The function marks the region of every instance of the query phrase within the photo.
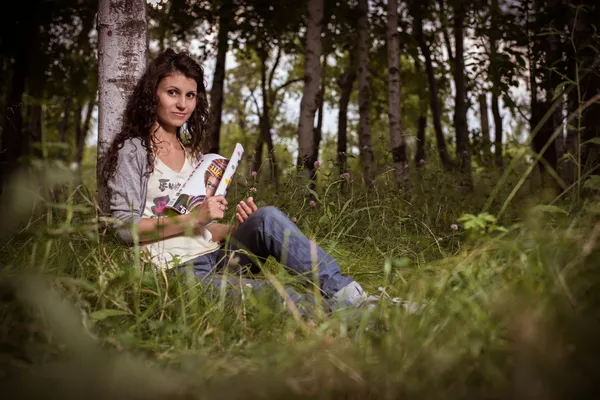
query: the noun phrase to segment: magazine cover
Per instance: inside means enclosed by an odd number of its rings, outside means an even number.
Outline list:
[[[200,159],[198,164],[190,174],[184,183],[170,200],[166,206],[167,209],[172,210],[180,214],[186,214],[204,202],[207,197],[218,195],[225,195],[242,157],[244,150],[241,144],[237,143],[231,157],[228,159],[218,154],[204,154]]]

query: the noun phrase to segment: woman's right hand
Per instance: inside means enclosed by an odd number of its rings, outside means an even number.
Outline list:
[[[196,227],[202,227],[214,220],[224,219],[224,213],[227,207],[227,201],[223,195],[209,197],[205,200],[201,206],[194,210],[192,212],[193,217]]]

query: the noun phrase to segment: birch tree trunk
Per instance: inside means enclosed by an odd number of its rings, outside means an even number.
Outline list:
[[[147,60],[147,13],[145,0],[99,0],[98,21],[98,59],[99,63],[98,90],[99,94],[98,121],[98,151],[97,178],[100,205],[102,210],[106,211],[106,192],[102,184],[101,173],[103,165],[105,152],[122,126],[122,115],[126,105],[128,97],[132,92],[137,81],[145,69]]]
[[[464,39],[463,35],[464,31],[464,5],[458,4],[455,9],[454,18],[455,59],[454,78],[455,86],[456,90],[454,122],[456,134],[456,148],[460,169],[463,174],[464,184],[469,187],[472,187],[471,163],[471,158],[469,142],[469,135],[467,121],[466,86],[466,82],[464,60]]]
[[[304,67],[304,88],[301,103],[299,126],[298,130],[299,140],[298,168],[304,166],[304,172],[307,179],[312,176],[314,169],[313,148],[313,133],[315,113],[318,105],[317,100],[320,88],[320,80],[321,76],[320,61],[322,50],[321,33],[322,29],[321,25],[324,11],[324,4],[323,0],[308,0],[308,13],[306,35],[306,49]]]
[[[359,97],[358,101],[359,105],[359,138],[360,158],[363,168],[363,177],[365,185],[368,187],[372,186],[374,177],[373,156],[370,127],[369,74],[369,23],[368,19],[369,11],[369,7],[368,0],[359,0],[358,5],[359,14],[358,19],[358,81]]]
[[[391,145],[391,151],[393,158],[396,182],[398,189],[410,191],[410,181],[409,168],[406,153],[406,143],[402,132],[401,113],[401,89],[399,52],[398,17],[398,0],[388,0],[387,9],[388,13],[387,28],[388,79],[388,104],[389,130]]]
[[[481,129],[483,153],[483,159],[485,165],[489,164],[491,157],[491,144],[488,113],[487,95],[484,93],[479,96],[480,113],[481,121]]]
[[[217,42],[218,51],[217,52],[216,63],[210,96],[211,105],[210,110],[209,135],[211,143],[210,150],[211,153],[219,153],[220,143],[220,132],[222,121],[223,95],[225,77],[226,63],[226,56],[228,49],[228,37],[231,24],[231,15],[233,11],[231,5],[231,1],[226,0],[221,5],[219,9],[219,28]]]

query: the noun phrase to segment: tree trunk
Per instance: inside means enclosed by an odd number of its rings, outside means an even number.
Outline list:
[[[499,100],[497,95],[492,91],[491,97],[492,103],[491,105],[494,122],[494,129],[495,133],[494,140],[494,153],[495,165],[499,167],[503,167],[503,122],[499,107]]]
[[[324,10],[324,0],[308,0],[308,13],[306,35],[306,47],[304,67],[304,88],[301,103],[300,115],[298,132],[299,138],[299,143],[298,168],[304,167],[304,173],[307,179],[311,178],[314,172],[313,148],[314,148],[313,137],[314,120],[317,104],[321,74],[320,65],[320,59],[322,51],[321,33],[322,29],[321,22],[323,18]]]
[[[23,130],[22,101],[26,83],[28,63],[27,56],[27,50],[23,44],[18,56],[14,60],[12,77],[11,82],[11,89],[7,99],[7,110],[4,111],[4,119],[1,139],[0,158],[0,193],[3,189],[13,171],[17,168],[20,157],[22,153],[22,146],[21,146]]]
[[[426,148],[426,137],[427,115],[428,110],[427,101],[427,94],[423,85],[419,84],[418,86],[419,100],[419,112],[417,124],[417,146],[415,156],[415,164],[417,168],[421,167],[425,163],[426,157],[425,146]],[[415,69],[417,76],[422,76],[423,73],[421,63],[417,55],[414,55],[414,61]]]
[[[581,61],[581,71],[591,71],[581,78],[585,90],[582,101],[586,102],[600,93],[600,62],[597,51],[600,46],[600,40],[597,34],[597,27],[600,20],[600,7],[595,0],[580,0],[580,4],[588,6],[580,15],[581,21],[578,20],[579,28],[576,35],[576,45],[580,52],[577,58]],[[581,155],[582,175],[592,170],[595,175],[600,175],[600,145],[597,140],[600,136],[600,106],[597,100],[584,112],[582,125],[584,127],[582,141]],[[595,139],[595,144],[589,141]]]
[[[258,172],[261,166],[263,154],[264,142],[264,137],[262,133],[262,131],[258,136],[256,142],[254,156],[252,162],[251,171],[256,171]]]
[[[339,170],[340,176],[346,172],[347,150],[347,120],[348,106],[350,99],[353,86],[356,79],[356,74],[355,51],[350,56],[350,65],[347,71],[342,75],[338,81],[340,91],[338,122],[337,158],[337,162]]]
[[[325,90],[326,82],[327,64],[327,60],[328,54],[324,54],[323,59],[321,78],[321,85],[317,101],[318,105],[318,109],[317,124],[313,131],[313,145],[312,160],[318,160],[318,158],[322,136],[323,117],[324,105]],[[311,179],[313,186],[316,184],[317,176],[316,169],[314,169]]]
[[[220,132],[222,121],[223,95],[224,87],[226,64],[226,56],[228,49],[228,36],[231,24],[231,19],[232,11],[231,1],[225,0],[221,5],[219,9],[219,29],[217,41],[218,48],[215,68],[210,96],[211,106],[210,110],[209,131],[209,135],[211,142],[210,153],[219,153],[220,137]]]
[[[262,112],[259,122],[262,137],[267,145],[271,169],[271,177],[276,190],[278,189],[279,177],[279,172],[271,132],[270,107],[269,100],[270,96],[267,87],[267,66],[266,64],[268,56],[266,51],[262,49],[261,56],[261,78],[262,100],[263,101]]]
[[[424,57],[429,89],[430,106],[438,151],[442,165],[447,170],[453,169],[454,163],[449,156],[442,128],[441,119],[441,109],[438,96],[437,84],[433,67],[433,62],[431,52],[426,42],[423,32],[423,25],[422,21],[421,10],[417,10],[415,14],[415,20],[414,25],[415,33],[419,46]]]
[[[24,133],[25,140],[22,143],[23,147],[22,150],[23,154],[27,154],[31,157],[36,158],[40,158],[43,154],[41,150],[42,141],[42,124],[43,120],[42,115],[42,106],[38,100],[36,103],[28,106],[27,115],[27,129]]]
[[[481,124],[482,148],[482,154],[483,162],[486,166],[490,163],[491,157],[491,148],[490,129],[489,125],[488,112],[487,95],[484,93],[479,96]]]
[[[89,102],[86,111],[85,120],[84,118],[83,125],[79,128],[79,132],[76,136],[76,161],[79,166],[83,165],[82,164],[85,148],[85,143],[90,126],[91,122],[92,113],[95,106],[95,100],[93,97]]]
[[[70,153],[69,138],[69,132],[71,128],[71,124],[72,104],[73,99],[69,96],[67,96],[64,101],[63,106],[63,115],[60,126],[59,131],[59,142],[67,146],[66,148],[59,151],[60,157],[62,160],[67,161],[69,157]]]
[[[99,72],[98,80],[99,98],[98,121],[98,151],[97,178],[100,206],[106,212],[106,193],[102,183],[101,174],[105,153],[115,136],[121,130],[123,111],[126,107],[127,99],[145,69],[147,60],[147,21],[146,2],[142,0],[99,0],[98,25],[98,50]]]
[[[490,67],[492,84],[491,95],[491,106],[494,123],[494,129],[495,133],[494,142],[494,155],[495,165],[501,168],[503,165],[503,124],[499,106],[499,99],[500,75],[498,69],[497,40],[498,33],[497,20],[500,11],[497,0],[491,0],[491,26],[489,38],[490,44]],[[529,50],[529,45],[530,41],[528,39],[528,52],[530,55],[530,67],[535,68],[535,64],[532,64],[531,53]],[[535,76],[531,76],[534,83],[532,87],[532,93],[538,90],[535,84]]]
[[[464,9],[462,3],[455,8],[454,19],[455,59],[454,78],[456,94],[455,101],[455,109],[454,122],[456,134],[456,145],[457,157],[459,161],[459,166],[464,178],[464,184],[469,187],[472,187],[471,160],[469,141],[469,134],[467,122],[467,107],[466,100],[467,96],[466,89],[466,81],[464,65],[464,40],[463,35],[464,25]]]
[[[401,88],[399,50],[398,17],[398,0],[388,0],[387,9],[388,14],[387,27],[388,78],[388,104],[389,130],[391,145],[391,151],[393,158],[397,188],[406,191],[410,191],[410,180],[409,169],[406,152],[406,144],[402,129],[401,112]]]
[[[370,123],[370,108],[369,65],[369,7],[368,0],[359,0],[358,5],[359,16],[358,17],[358,81],[359,97],[358,101],[359,105],[359,142],[360,158],[363,169],[363,176],[364,184],[368,187],[372,186],[374,179],[374,161],[371,138]]]

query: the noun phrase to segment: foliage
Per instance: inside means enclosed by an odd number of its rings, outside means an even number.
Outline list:
[[[378,398],[402,393],[406,398],[501,398],[551,394],[555,398],[586,397],[595,390],[595,368],[586,367],[597,364],[598,305],[596,268],[600,237],[598,200],[591,200],[574,212],[565,212],[565,205],[543,205],[526,211],[519,205],[520,223],[508,222],[508,233],[498,226],[492,213],[464,214],[484,201],[464,199],[434,163],[424,166],[423,179],[439,179],[439,184],[428,184],[409,201],[393,193],[385,180],[378,181],[374,192],[365,193],[353,170],[344,190],[341,178],[322,176],[314,207],[303,198],[292,174],[277,196],[260,185],[255,195],[260,205],[275,204],[296,220],[300,227],[340,261],[342,268],[374,293],[381,286],[388,294],[427,305],[415,316],[384,302],[372,313],[337,313],[296,319],[283,308],[246,292],[234,298],[210,297],[196,281],[156,270],[102,232],[96,222],[93,195],[83,186],[73,186],[69,171],[50,161],[41,165],[38,174],[64,186],[70,195],[65,203],[56,203],[37,185],[18,187],[11,207],[12,225],[21,227],[0,249],[5,266],[0,275],[2,327],[0,336],[7,350],[2,360],[8,379],[5,391],[19,397],[60,394],[64,398],[79,398],[83,390],[105,397],[151,398],[276,397],[335,397]],[[285,270],[271,260],[262,267],[282,283],[295,284]],[[253,184],[241,175],[230,191],[231,201],[244,197]],[[462,213],[461,224],[478,241],[467,241],[451,225]],[[535,380],[535,387],[520,383],[523,375]]]

